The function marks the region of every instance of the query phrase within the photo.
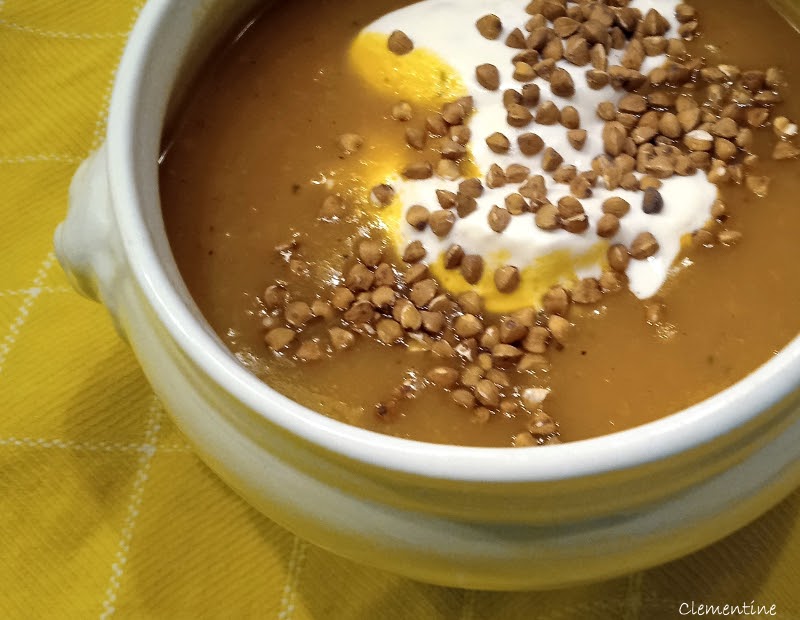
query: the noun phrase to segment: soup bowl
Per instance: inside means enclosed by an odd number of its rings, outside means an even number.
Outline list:
[[[158,168],[163,129],[210,49],[252,10],[255,3],[236,0],[151,0],[143,9],[122,58],[112,96],[106,141],[78,170],[72,183],[68,216],[56,232],[57,256],[76,289],[106,305],[121,335],[129,342],[157,395],[199,455],[225,482],[265,515],[313,543],[348,558],[417,579],[444,585],[493,589],[551,588],[606,578],[661,563],[693,551],[736,530],[770,508],[800,484],[800,414],[800,339],[796,339],[745,379],[709,399],[653,423],[593,439],[538,448],[480,448],[430,444],[386,436],[347,425],[307,409],[276,392],[240,365],[205,321],[182,282],[165,234],[159,201]]]

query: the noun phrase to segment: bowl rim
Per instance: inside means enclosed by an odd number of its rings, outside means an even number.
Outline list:
[[[145,70],[161,21],[168,18],[170,0],[149,0],[143,7],[127,43],[116,75],[110,103],[107,136],[107,169],[113,209],[130,273],[162,324],[184,355],[238,402],[289,433],[336,454],[379,469],[421,477],[467,482],[516,483],[564,480],[638,467],[696,449],[740,428],[796,390],[800,383],[800,336],[796,336],[782,350],[736,384],[688,408],[643,425],[589,439],[533,449],[493,448],[436,444],[385,435],[346,424],[305,407],[274,390],[241,365],[222,343],[211,335],[173,287],[155,249],[142,210],[142,195],[135,178],[136,116],[141,105],[139,87],[146,79]],[[156,171],[153,181],[158,188],[157,166],[153,165],[148,175]],[[163,132],[163,118],[158,125]]]

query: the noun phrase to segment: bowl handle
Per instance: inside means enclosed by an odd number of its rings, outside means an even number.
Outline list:
[[[105,143],[82,163],[74,174],[69,191],[69,207],[65,220],[56,228],[54,241],[56,256],[73,287],[84,296],[103,303],[109,310],[119,331],[116,298],[116,292],[123,269],[124,261],[121,255],[121,240],[114,216],[107,169],[107,150]]]

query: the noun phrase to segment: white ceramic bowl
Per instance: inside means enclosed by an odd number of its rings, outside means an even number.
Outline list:
[[[737,385],[693,407],[656,422],[600,438],[539,449],[496,449],[444,446],[392,438],[342,424],[307,409],[275,392],[239,365],[203,319],[182,282],[170,252],[160,213],[157,167],[163,123],[194,72],[217,40],[254,5],[233,0],[151,0],[144,8],[123,57],[112,98],[106,144],[83,164],[73,180],[69,214],[56,233],[57,256],[80,292],[104,302],[169,412],[206,462],[240,494],[269,517],[312,542],[349,558],[422,580],[449,585],[495,589],[549,588],[609,577],[679,557],[724,536],[760,515],[800,484],[800,415],[800,340],[795,339],[783,351]]]

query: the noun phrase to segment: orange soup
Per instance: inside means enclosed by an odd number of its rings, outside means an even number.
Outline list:
[[[744,377],[796,336],[800,322],[800,258],[794,236],[800,225],[797,129],[800,107],[793,85],[800,84],[799,35],[764,3],[747,0],[695,0],[690,4],[665,2],[665,14],[641,9],[639,0],[600,3],[545,0],[489,3],[466,0],[455,15],[448,0],[427,0],[414,4],[397,0],[294,0],[265,8],[247,29],[210,59],[166,136],[160,182],[164,217],[177,264],[202,313],[240,362],[275,389],[325,415],[381,433],[432,442],[482,446],[538,446],[588,438],[651,422],[710,396]]]

